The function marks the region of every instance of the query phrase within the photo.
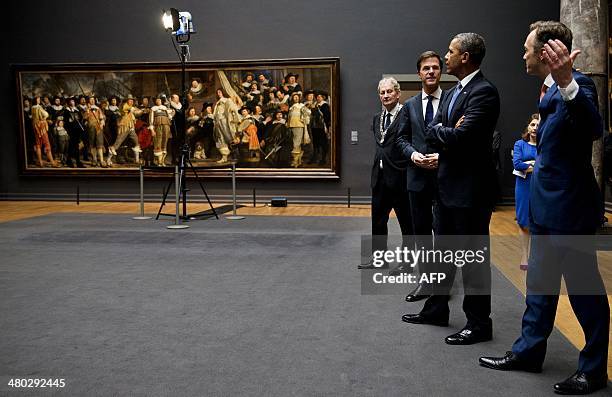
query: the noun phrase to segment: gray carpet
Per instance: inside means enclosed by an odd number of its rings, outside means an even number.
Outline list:
[[[307,217],[250,217],[241,221],[213,220],[193,221],[189,230],[171,231],[164,228],[170,221],[134,221],[124,215],[60,214],[0,224],[0,394],[7,395],[6,382],[10,376],[66,378],[67,386],[55,394],[77,396],[113,395],[156,396],[248,395],[405,396],[528,396],[551,395],[552,385],[575,371],[578,351],[556,330],[551,338],[544,374],[495,372],[477,366],[477,358],[484,354],[504,354],[518,334],[524,304],[520,293],[495,269],[493,305],[495,340],[469,347],[446,346],[442,338],[465,325],[458,297],[451,300],[451,327],[412,326],[401,322],[401,314],[419,311],[421,304],[404,303],[403,296],[361,295],[357,266],[360,256],[360,234],[369,232],[368,218]],[[9,395],[50,395],[41,391],[21,391]]]

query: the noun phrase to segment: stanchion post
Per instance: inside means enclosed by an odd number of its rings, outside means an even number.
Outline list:
[[[236,179],[235,175],[236,167],[236,162],[232,161],[232,188],[233,210],[233,214],[229,216],[224,217],[229,220],[237,220],[246,219],[244,218],[246,217],[237,215],[236,210],[237,210],[236,197]]]
[[[347,191],[347,203],[349,209],[351,206],[351,188],[349,187]]]
[[[181,224],[180,221],[179,205],[180,197],[180,192],[181,188],[180,184],[179,169],[178,164],[175,168],[175,224],[167,226],[168,229],[184,229],[189,228],[189,225]]]
[[[145,216],[144,213],[144,170],[142,165],[140,165],[139,168],[140,190],[140,215],[138,216],[133,217],[132,219],[137,220],[144,220],[151,219],[151,217],[149,216]]]

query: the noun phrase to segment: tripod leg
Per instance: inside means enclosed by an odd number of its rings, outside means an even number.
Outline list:
[[[155,219],[158,220],[161,213],[162,209],[166,202],[167,197],[170,189],[174,182],[174,177],[168,184],[165,190],[163,197],[162,202],[158,211],[157,215]]]
[[[184,166],[179,166],[179,184],[180,182],[179,190],[182,200],[182,219],[186,222],[189,218],[187,212],[187,194],[188,188],[187,190],[186,172]]]
[[[215,215],[216,219],[219,219],[218,215],[210,200],[210,199],[200,179],[194,167],[191,162],[192,161],[188,161],[188,163],[194,173],[195,176],[197,181],[203,192],[204,193],[213,214]]]

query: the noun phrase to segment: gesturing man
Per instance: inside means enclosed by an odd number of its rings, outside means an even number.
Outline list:
[[[476,33],[460,33],[452,39],[445,57],[446,71],[460,80],[457,86],[448,93],[435,119],[427,129],[427,143],[439,154],[437,180],[438,206],[436,204],[437,234],[443,238],[437,238],[437,248],[450,250],[483,249],[481,244],[488,245],[489,226],[494,198],[492,194],[496,181],[492,155],[492,138],[498,117],[500,105],[498,92],[494,85],[485,78],[479,68],[486,52],[484,39]],[[465,345],[490,340],[492,336],[491,305],[490,290],[491,274],[488,250],[484,247],[484,261],[466,264],[461,268],[465,293],[463,307],[468,322],[461,331],[447,337],[445,343],[455,345]],[[437,263],[447,278],[435,287],[435,293],[429,297],[420,313],[403,315],[403,322],[447,326],[449,318],[449,294],[459,262],[455,263]]]
[[[521,335],[504,357],[480,357],[480,365],[494,369],[540,372],[546,354],[547,340],[553,328],[557,307],[561,276],[565,279],[571,305],[583,329],[586,342],[579,355],[578,370],[566,380],[554,385],[554,392],[561,394],[587,394],[607,386],[607,365],[609,334],[609,305],[599,270],[592,236],[602,221],[603,207],[600,193],[591,164],[592,141],[602,136],[603,126],[598,110],[596,87],[591,79],[571,68],[580,50],[572,51],[572,31],[563,24],[555,21],[540,21],[532,24],[525,42],[524,58],[527,73],[543,80],[539,104],[540,124],[537,133],[537,156],[530,187],[530,229],[532,237],[527,280],[526,309],[523,316]]]

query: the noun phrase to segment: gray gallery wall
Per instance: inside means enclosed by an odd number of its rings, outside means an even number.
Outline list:
[[[239,194],[249,198],[253,187],[264,196],[284,195],[297,199],[343,200],[349,187],[356,201],[369,197],[369,178],[374,141],[369,132],[370,119],[379,107],[375,86],[383,73],[415,73],[415,58],[421,51],[433,49],[444,55],[450,38],[457,32],[474,31],[483,35],[487,42],[487,54],[481,70],[499,89],[503,106],[497,128],[503,133],[502,160],[504,167],[503,192],[506,197],[514,195],[509,150],[521,131],[528,116],[535,111],[539,82],[525,75],[522,59],[523,42],[530,22],[540,19],[559,19],[559,0],[521,0],[511,1],[470,0],[392,1],[328,0],[288,1],[279,0],[237,1],[76,1],[56,1],[16,2],[11,6],[14,17],[3,34],[8,50],[8,63],[140,62],[177,61],[168,34],[161,28],[161,9],[172,7],[191,11],[198,33],[190,41],[192,60],[221,60],[332,57],[340,57],[341,113],[341,179],[333,181],[289,180],[239,180]],[[116,198],[135,199],[138,186],[137,179],[36,178],[19,176],[17,156],[18,132],[15,82],[7,64],[0,99],[0,131],[3,138],[0,147],[0,198],[73,198],[78,184],[84,199]],[[230,192],[230,181],[206,181],[208,193],[220,198]],[[148,183],[147,190],[152,200],[162,187],[157,183]],[[350,145],[350,130],[359,130],[359,144]],[[466,159],[477,167],[480,159]]]

